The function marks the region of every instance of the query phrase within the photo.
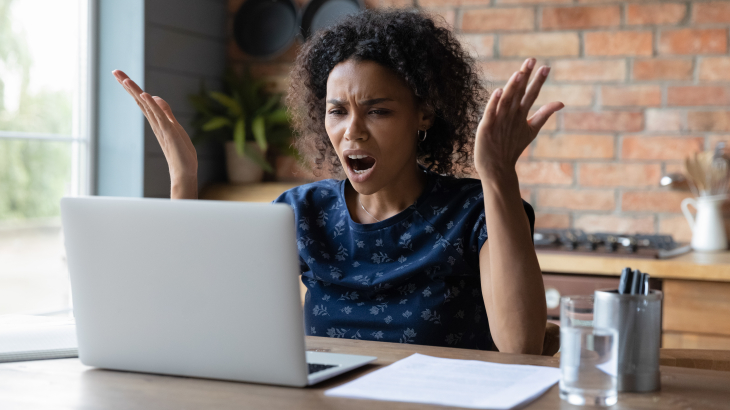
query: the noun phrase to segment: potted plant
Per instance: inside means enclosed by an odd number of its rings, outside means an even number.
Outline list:
[[[196,144],[204,141],[215,140],[225,143],[226,165],[229,181],[233,183],[247,183],[261,181],[265,172],[273,172],[273,168],[267,158],[267,152],[272,148],[281,153],[297,156],[296,152],[290,147],[291,133],[288,114],[281,101],[281,94],[267,95],[263,90],[264,81],[253,79],[249,70],[245,69],[239,77],[230,71],[225,75],[223,92],[207,91],[203,82],[198,94],[190,95],[189,99],[197,112],[192,123],[195,133],[192,141]]]

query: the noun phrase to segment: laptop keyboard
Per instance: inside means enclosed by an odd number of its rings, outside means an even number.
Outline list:
[[[308,363],[308,373],[310,374],[330,368],[334,367],[338,367],[340,365],[332,365],[322,364],[312,363]]]

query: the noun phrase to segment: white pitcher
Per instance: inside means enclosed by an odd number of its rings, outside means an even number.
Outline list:
[[[691,228],[692,232],[691,247],[697,251],[723,251],[727,249],[728,244],[722,212],[722,204],[729,197],[724,196],[714,196],[694,198],[689,197],[684,199],[681,204],[681,209]],[[691,204],[697,211],[696,219],[692,214],[687,207]]]

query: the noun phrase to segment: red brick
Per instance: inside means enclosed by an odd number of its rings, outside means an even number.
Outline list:
[[[694,23],[730,23],[730,4],[726,1],[717,1],[713,2],[693,2],[694,11],[692,21]]]
[[[624,136],[622,143],[621,157],[625,159],[660,160],[680,160],[685,158],[688,154],[703,150],[704,138],[700,137],[672,136]]]
[[[617,81],[623,81],[626,77],[626,62],[623,60],[559,60],[554,62],[552,69],[552,76],[554,81],[563,82],[594,82]]]
[[[561,102],[567,107],[584,107],[593,105],[595,93],[594,87],[587,85],[543,85],[539,95],[535,102],[535,106],[538,107],[550,102],[555,101]]]
[[[634,60],[633,67],[633,80],[691,80],[693,71],[693,63],[691,59],[641,59],[639,60]]]
[[[584,6],[582,7],[547,7],[542,9],[541,27],[546,30],[553,29],[583,29],[619,26],[621,21],[620,6]]]
[[[497,82],[499,87],[503,86],[507,82],[514,72],[519,71],[525,60],[520,58],[519,60],[493,60],[480,63],[480,66],[487,80]],[[539,67],[547,63],[544,61],[538,61],[535,67]],[[534,70],[531,78],[534,78],[534,74],[538,70]]]
[[[423,10],[431,16],[437,26],[447,28],[453,31],[456,23],[456,10],[453,8],[446,7],[448,8],[424,8]]]
[[[657,85],[632,85],[630,86],[605,86],[601,87],[601,104],[605,106],[660,106],[662,101],[661,87]]]
[[[686,173],[686,168],[683,160],[680,162],[666,162],[664,163],[664,167],[665,171],[664,174],[678,173],[682,173],[682,174]]]
[[[653,35],[651,31],[602,31],[598,32],[588,32],[584,34],[585,48],[585,56],[617,56],[621,55],[644,56],[651,56],[653,52]]]
[[[463,32],[480,32],[503,31],[522,31],[534,29],[534,9],[530,8],[506,8],[502,9],[496,8],[490,8],[488,9],[481,9],[467,10],[463,12],[461,28]]]
[[[541,184],[568,185],[572,183],[573,179],[573,168],[571,164],[566,162],[552,162],[542,161],[536,162],[518,161],[516,165],[516,169],[519,179],[522,184]]]
[[[650,234],[654,233],[654,220],[653,216],[636,217],[613,215],[594,215],[588,214],[578,216],[574,223],[574,228],[589,232],[600,232],[630,234]]]
[[[540,208],[560,208],[574,210],[601,210],[606,211],[615,209],[615,196],[613,190],[585,190],[563,189],[539,189],[537,203]]]
[[[577,33],[544,33],[534,34],[530,33],[528,34],[505,34],[500,36],[500,52],[501,56],[510,57],[515,57],[519,56],[526,57],[553,56],[579,56],[579,38]]]
[[[668,87],[667,102],[668,106],[707,106],[730,105],[730,87],[710,86],[678,86],[674,87]]]
[[[695,112],[689,112],[687,120],[689,131],[730,131],[730,111],[697,111]]]
[[[730,57],[705,57],[700,60],[699,67],[699,79],[703,81],[730,81]]]
[[[574,0],[496,0],[496,3],[501,5],[502,4],[551,4],[572,3]]]
[[[671,3],[661,2],[654,4],[629,4],[627,7],[627,24],[632,25],[652,25],[675,24],[680,23],[685,17],[687,13],[687,5],[680,3]]]
[[[683,199],[692,195],[688,192],[680,191],[630,191],[623,192],[621,197],[622,211],[637,211],[660,212],[680,212],[680,204]]]
[[[639,112],[604,111],[599,113],[593,112],[567,112],[563,114],[563,128],[566,130],[579,131],[639,131],[643,129],[643,113]]]
[[[535,219],[535,229],[565,229],[570,228],[570,218],[569,214],[536,212]]]
[[[487,6],[491,4],[491,0],[461,0],[461,6],[471,6],[482,5]]]
[[[678,110],[654,109],[649,109],[645,111],[646,131],[680,131],[684,130],[683,121],[683,112]]]
[[[659,221],[659,234],[671,235],[675,241],[687,243],[691,241],[692,232],[688,222],[683,215],[679,214],[680,215],[674,215],[662,216]]]
[[[494,53],[494,44],[495,42],[494,35],[486,34],[488,35],[480,34],[466,34],[459,36],[459,38],[464,48],[469,51],[472,56],[478,58],[493,57]]]
[[[594,159],[614,158],[614,137],[610,135],[557,134],[559,135],[546,135],[540,136],[536,139],[535,146],[533,153],[533,158],[580,159],[578,158]]]
[[[660,164],[641,164],[619,163],[579,163],[578,176],[579,185],[589,187],[649,187],[657,185],[662,175]]]
[[[708,144],[711,149],[714,149],[717,143],[720,142],[725,142],[726,144],[726,151],[727,153],[730,148],[730,135],[713,135],[708,137]]]
[[[659,54],[699,54],[722,53],[727,52],[727,29],[679,29],[675,30],[668,30],[661,32],[659,42]]]

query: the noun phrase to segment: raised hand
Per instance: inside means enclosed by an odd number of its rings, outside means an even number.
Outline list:
[[[113,74],[117,80],[134,99],[147,119],[161,147],[167,161],[171,180],[171,199],[197,199],[197,172],[198,164],[196,151],[188,135],[175,118],[169,105],[160,97],[152,96],[144,91],[121,70],[113,70]]]
[[[539,131],[552,114],[561,109],[565,106],[560,102],[551,102],[543,106],[528,119],[528,114],[536,99],[542,86],[547,78],[550,68],[545,66],[539,68],[532,82],[528,82],[536,61],[531,57],[523,63],[520,71],[514,73],[509,80],[504,90],[498,89],[493,92],[477,129],[475,148],[475,167],[481,178],[487,178],[507,172],[514,172],[515,165],[520,155],[536,137]]]

